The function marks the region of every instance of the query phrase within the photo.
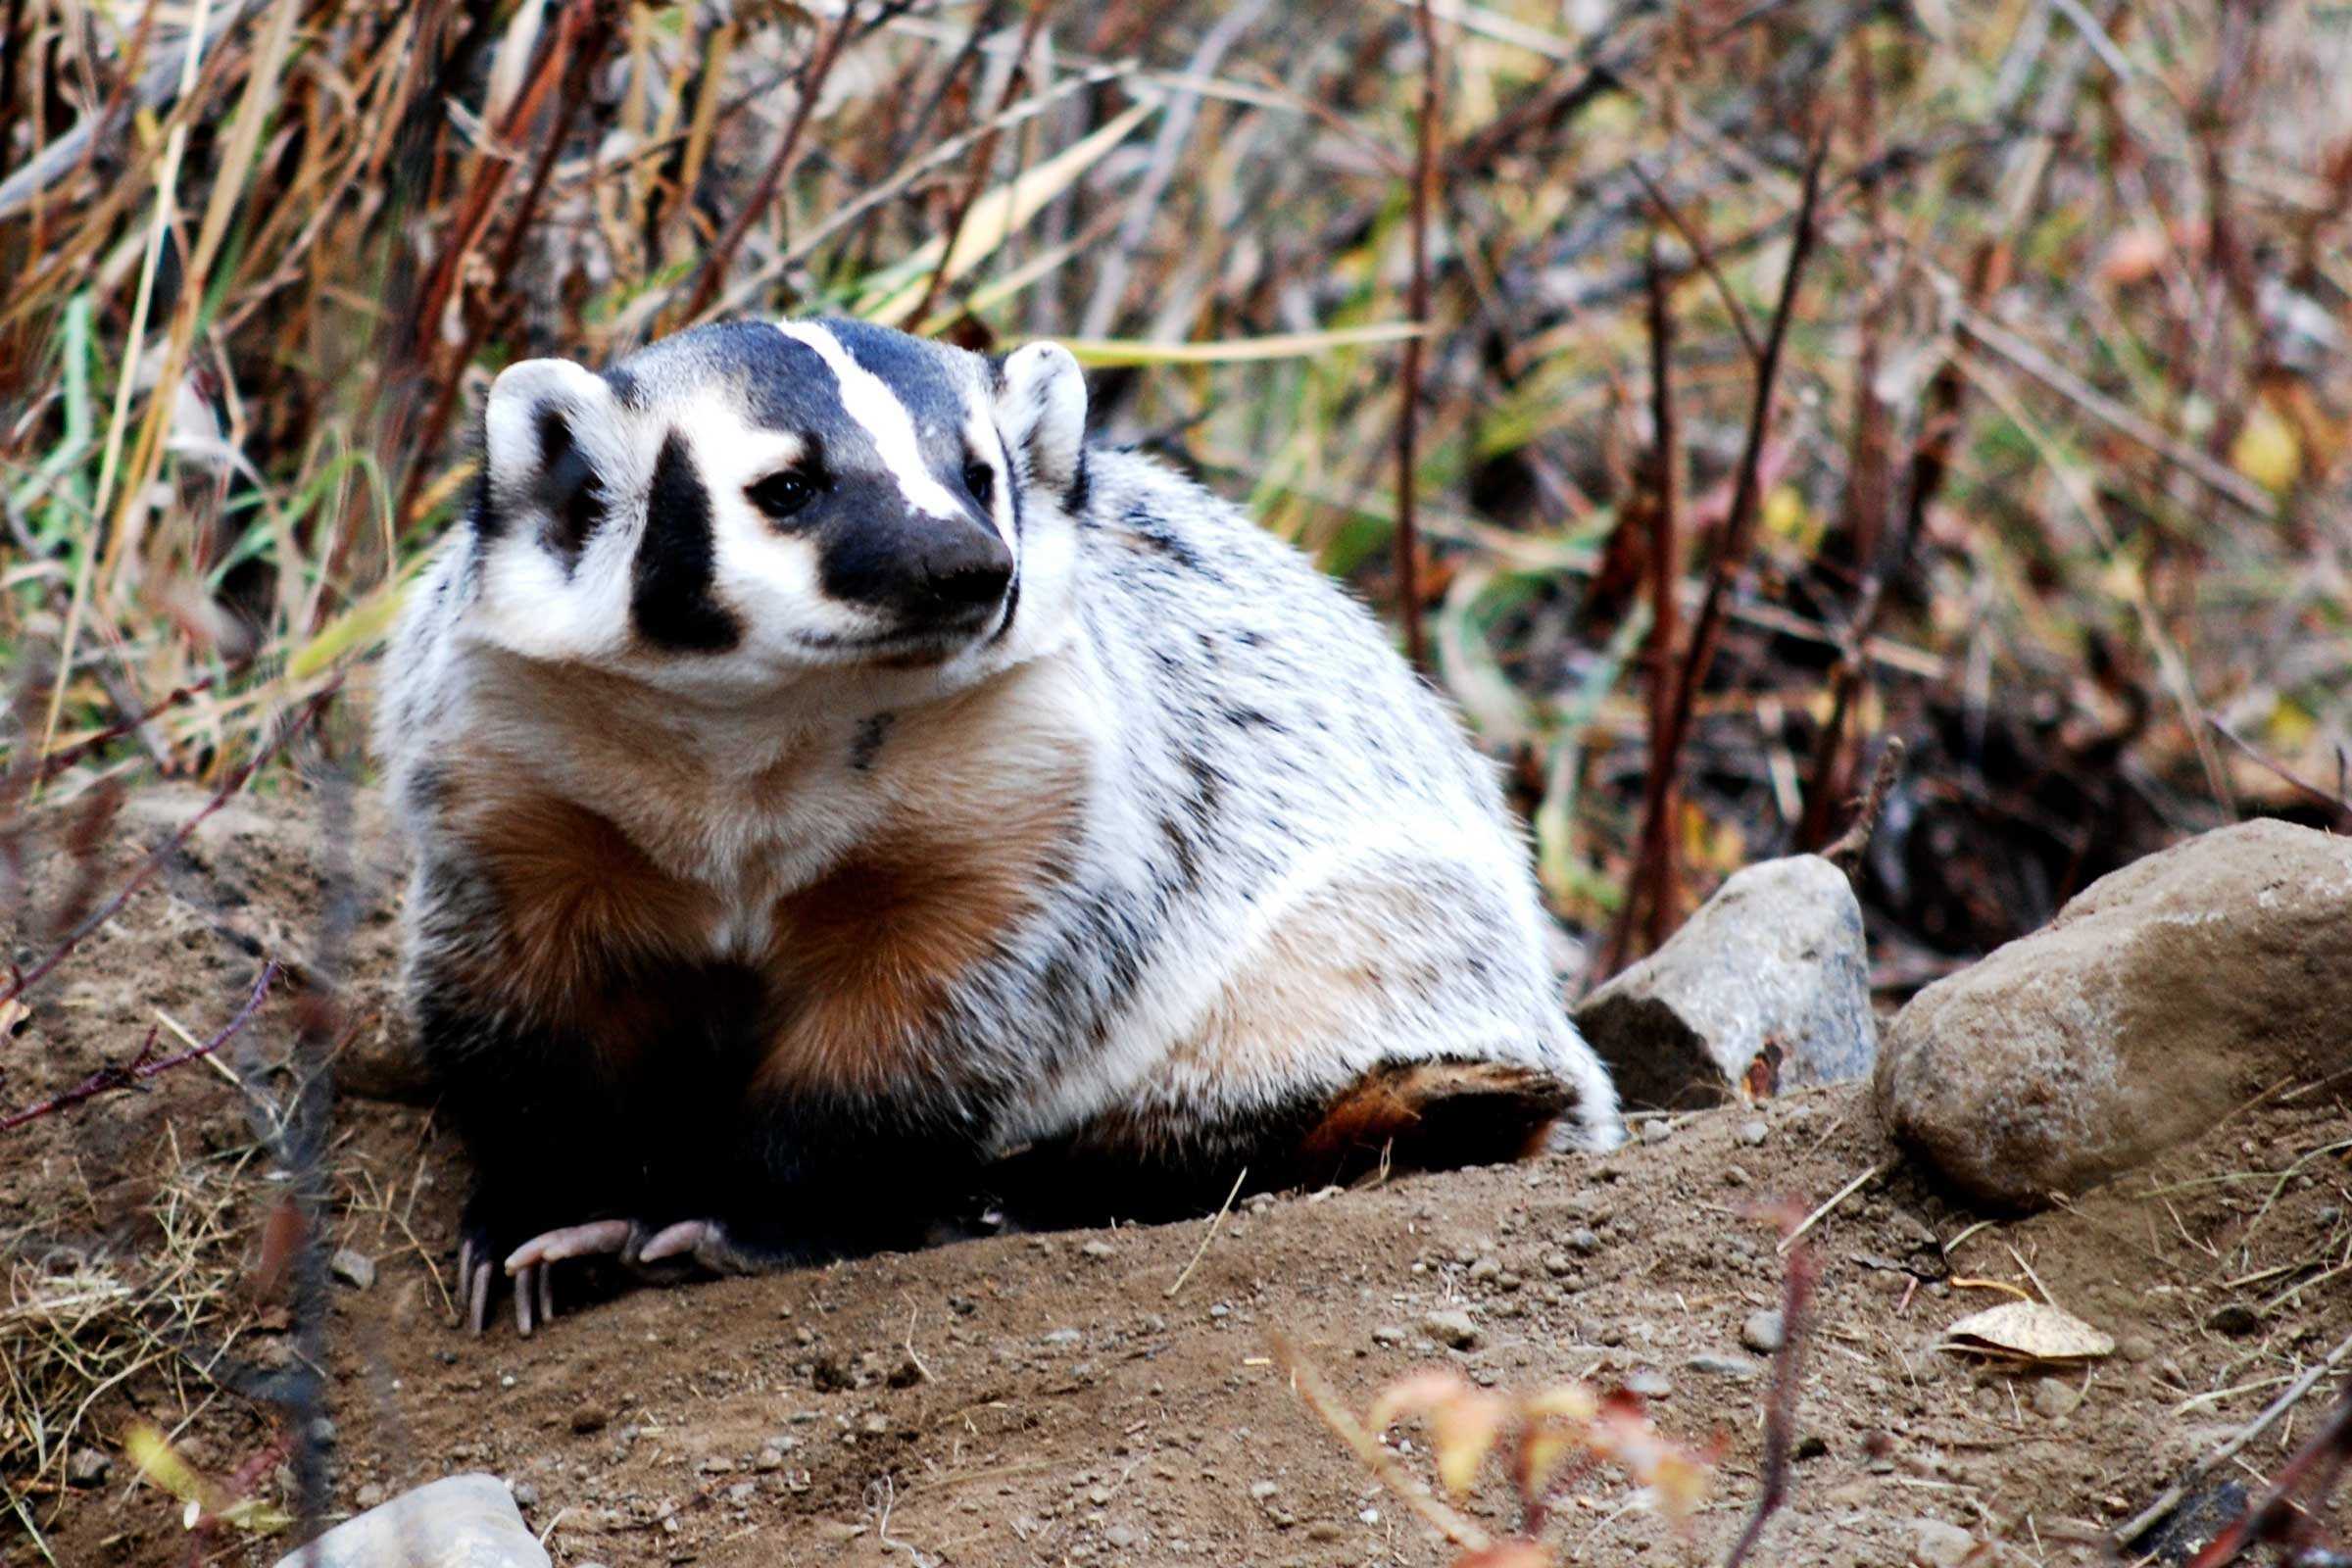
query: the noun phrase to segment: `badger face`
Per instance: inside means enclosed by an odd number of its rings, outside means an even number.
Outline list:
[[[673,688],[733,688],[830,667],[975,669],[1011,658],[1024,620],[1065,590],[1072,494],[1083,484],[1084,385],[1074,360],[1056,345],[1030,345],[1000,363],[861,322],[741,322],[699,328],[649,346],[599,374],[559,359],[522,362],[497,377],[485,416],[485,486],[472,522],[480,561],[474,633],[528,658],[592,662]]]

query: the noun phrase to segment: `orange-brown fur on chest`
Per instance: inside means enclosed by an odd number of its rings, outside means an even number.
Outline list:
[[[499,912],[496,956],[478,979],[535,1021],[585,1038],[613,1074],[660,1067],[646,1057],[697,1001],[698,973],[714,962],[751,966],[763,994],[754,1090],[881,1096],[952,1083],[955,1063],[941,1057],[933,1028],[956,984],[1008,942],[1059,875],[1080,828],[1084,773],[1075,761],[1011,773],[995,769],[972,727],[986,716],[973,704],[912,723],[894,744],[894,801],[881,825],[815,881],[773,900],[764,946],[755,954],[719,954],[714,943],[724,914],[718,893],[665,872],[612,820],[527,782],[523,771],[486,756],[460,771],[458,830],[486,880]]]

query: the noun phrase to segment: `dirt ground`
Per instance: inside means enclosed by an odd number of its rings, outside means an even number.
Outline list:
[[[1853,1191],[1810,1232],[1823,1272],[1805,1355],[1793,1494],[1758,1560],[1825,1565],[2106,1561],[2106,1533],[2251,1417],[2352,1325],[2352,1110],[2332,1093],[2284,1084],[2194,1146],[2071,1205],[2024,1221],[1969,1212],[1892,1159],[1855,1089],[1648,1122],[1625,1151],[1245,1202],[1211,1235],[1207,1221],[997,1238],[780,1276],[630,1292],[575,1309],[527,1342],[504,1322],[478,1342],[454,1329],[447,1298],[462,1164],[427,1107],[346,1094],[334,1112],[335,1242],[372,1262],[372,1282],[333,1286],[330,1413],[338,1511],[455,1471],[504,1476],[558,1563],[649,1564],[1445,1564],[1448,1552],[1303,1406],[1273,1355],[1283,1334],[1362,1408],[1386,1382],[1432,1362],[1515,1390],[1578,1378],[1644,1393],[1668,1435],[1722,1446],[1712,1501],[1680,1538],[1608,1473],[1581,1482],[1552,1536],[1574,1563],[1717,1562],[1754,1501],[1767,1375],[1741,1325],[1778,1299],[1784,1269],[1758,1206]],[[241,1393],[292,1359],[286,1307],[270,1294],[268,1216],[285,1189],[257,1146],[246,1093],[199,1062],[0,1136],[0,1225],[12,1266],[5,1415],[22,1416],[40,1370],[131,1346],[121,1379],[91,1402],[65,1462],[31,1473],[15,1433],[0,1562],[78,1565],[189,1561],[179,1502],[134,1477],[119,1444],[139,1418],[175,1433],[178,1452],[215,1478],[246,1469],[272,1492],[271,1413]],[[257,971],[252,946],[298,953],[316,938],[318,901],[309,802],[237,802],[34,995],[31,1015],[0,1050],[0,1102],[24,1105],[134,1053],[161,1010],[201,1038],[233,1014]],[[2050,1298],[2115,1337],[2115,1356],[2050,1380],[1985,1368],[1936,1348],[1946,1323],[2022,1292]],[[388,860],[364,798],[355,842],[365,884],[352,949],[359,1010],[381,1007],[392,953]],[[223,1054],[260,1097],[283,1099],[294,1008],[281,993]],[[103,871],[106,888],[204,797],[172,789],[133,798]],[[132,1322],[64,1312],[63,1283],[104,1276],[141,1303]],[[2227,1473],[2250,1486],[2312,1428],[2318,1395]],[[399,1088],[379,1054],[385,1026],[365,1023],[340,1064],[345,1087]],[[194,1543],[212,1561],[270,1563],[281,1538]],[[1433,1341],[1432,1313],[1462,1308],[1476,1331],[1466,1348]],[[1510,1523],[1498,1480],[1471,1505],[1490,1526]],[[1428,1474],[1425,1443],[1409,1425],[1396,1435],[1409,1468]],[[54,857],[34,879],[36,908],[68,879]]]

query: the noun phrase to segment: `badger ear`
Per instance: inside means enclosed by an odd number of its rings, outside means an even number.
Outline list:
[[[1083,500],[1085,473],[1084,442],[1087,396],[1083,374],[1074,357],[1058,344],[1044,342],[1023,346],[998,364],[996,400],[998,423],[1009,449],[1018,454],[1030,481],[1056,493],[1074,510]]]
[[[568,360],[542,359],[519,362],[501,372],[492,386],[485,414],[486,531],[499,532],[516,517],[535,517],[545,544],[569,567],[604,519],[611,469],[620,454],[618,404],[609,383]]]

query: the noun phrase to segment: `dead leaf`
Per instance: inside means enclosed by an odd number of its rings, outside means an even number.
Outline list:
[[[1964,1317],[1948,1326],[1940,1349],[2037,1363],[2073,1363],[2103,1358],[2114,1353],[2114,1339],[2064,1310],[2039,1301],[2010,1301]]]

